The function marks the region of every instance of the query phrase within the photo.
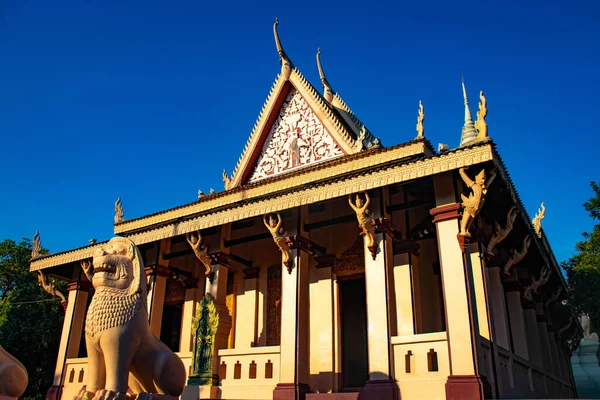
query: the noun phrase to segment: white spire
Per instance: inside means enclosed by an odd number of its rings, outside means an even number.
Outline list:
[[[465,145],[477,139],[477,132],[474,125],[468,103],[468,99],[465,85],[463,76],[462,81],[462,85],[464,101],[465,109],[465,121],[463,126],[461,138],[460,142],[460,146]]]

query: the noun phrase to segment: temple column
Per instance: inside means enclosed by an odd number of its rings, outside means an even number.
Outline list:
[[[236,348],[249,348],[255,346],[257,340],[256,335],[257,323],[258,293],[259,274],[260,270],[257,266],[243,269],[243,281],[240,286],[244,289],[238,292],[237,302],[236,306],[235,339]]]
[[[553,333],[553,328],[550,323],[547,327],[548,338],[550,351],[550,355],[552,359],[552,372],[555,377],[560,378],[561,374],[561,370],[558,355],[554,331]]]
[[[156,338],[160,338],[160,334],[162,321],[162,316],[166,291],[167,279],[169,275],[169,271],[168,268],[158,265],[145,268],[145,273],[149,280],[148,287],[147,307],[149,316],[149,322],[151,331]]]
[[[469,243],[468,247],[470,256],[470,265],[472,269],[474,288],[477,312],[477,317],[479,328],[479,334],[488,340],[490,340],[490,330],[488,316],[488,302],[486,296],[486,283],[484,277],[483,255],[480,251],[480,246],[479,242]]]
[[[501,278],[501,268],[496,264],[489,263],[487,268],[488,276],[488,296],[491,307],[493,323],[494,341],[500,346],[507,350],[511,350],[510,343],[510,336],[508,330],[508,324],[506,312],[506,307],[504,291]]]
[[[411,257],[415,257],[419,255],[418,251],[419,247],[418,243],[408,240],[399,240],[394,242],[393,247],[394,254],[393,259],[393,277],[395,294],[396,310],[397,332],[397,336],[408,336],[415,334],[414,325],[413,292],[411,274],[412,263],[411,262]]]
[[[457,237],[459,231],[460,204],[455,203],[455,194],[452,173],[445,173],[434,176],[434,184],[436,207],[431,212],[436,227],[440,258],[443,291],[446,308],[446,322],[450,360],[450,375],[446,383],[446,393],[447,399],[484,399],[484,384],[478,373],[476,352],[479,333],[472,273],[469,269],[467,260],[468,254],[464,254],[460,243],[456,239],[466,239]]]
[[[60,398],[64,380],[66,375],[65,366],[67,358],[77,358],[80,346],[84,325],[88,294],[91,287],[91,283],[87,281],[76,281],[68,284],[68,296],[65,310],[65,314],[60,342],[59,346],[56,366],[52,386],[47,390],[46,400],[57,400]]]
[[[191,279],[187,279],[185,283],[185,299],[183,307],[181,331],[180,336],[180,352],[184,353],[193,351],[192,334],[192,320],[196,310],[196,294],[198,287],[198,278],[193,278]]]
[[[257,325],[257,338],[258,346],[267,346],[267,333],[266,335],[268,310],[267,303],[267,295],[268,273],[268,268],[264,266],[260,268],[258,288]]]
[[[538,302],[536,305],[536,318],[542,358],[542,364],[543,370],[548,373],[552,373],[553,369],[552,364],[551,349],[549,344],[546,321],[544,313],[544,306],[543,302]]]
[[[288,265],[284,264],[282,259],[281,272],[282,287],[281,300],[280,370],[280,382],[273,391],[273,400],[284,400],[293,399],[304,400],[310,389],[309,384],[309,348],[308,344],[309,336],[308,330],[309,324],[309,287],[308,254],[300,249],[300,243],[302,231],[302,217],[308,215],[306,207],[302,207],[295,212],[300,214],[297,219],[297,223],[285,229],[292,234],[287,240],[290,248]]]
[[[393,294],[389,293],[392,288],[388,287],[392,268],[387,269],[393,262],[393,254],[392,239],[387,237],[387,233],[391,233],[389,220],[385,219],[383,199],[383,191],[380,191],[377,197],[372,199],[369,208],[374,218],[375,231],[374,235],[374,248],[369,248],[365,236],[364,245],[366,293],[367,310],[368,360],[369,378],[360,394],[366,398],[399,399],[399,390],[397,384],[393,379],[393,363],[390,338],[390,306],[387,299],[393,299]]]
[[[227,349],[229,336],[232,325],[232,319],[228,311],[226,304],[229,264],[227,249],[224,244],[226,240],[230,238],[230,225],[221,225],[220,252],[210,253],[211,273],[205,277],[205,294],[202,301],[208,303],[213,302],[216,314],[212,318],[219,319],[214,333],[210,359],[211,371],[194,371],[196,360],[199,354],[194,354],[193,365],[193,375],[189,376],[187,384],[181,396],[181,400],[213,399],[219,397],[219,363],[218,353],[220,349]]]
[[[329,256],[317,258],[316,271],[316,276],[317,282],[313,283],[314,288],[311,294],[311,304],[314,300],[319,312],[311,312],[311,324],[314,323],[313,327],[318,327],[318,344],[310,347],[316,351],[311,353],[311,368],[312,366],[312,360],[316,361],[316,368],[318,375],[314,389],[322,393],[326,393],[330,391],[334,391],[334,322],[333,309],[334,295],[334,281],[332,275],[332,267],[333,257]]]
[[[529,359],[531,364],[541,367],[542,365],[542,351],[540,343],[540,338],[538,330],[535,306],[535,301],[526,299],[523,302],[525,326],[528,348]]]
[[[516,270],[513,270],[513,275],[510,280],[504,283],[505,294],[509,317],[513,349],[515,354],[529,361],[529,356],[527,340],[527,335],[525,325],[525,321],[521,299],[521,286],[516,279]]]

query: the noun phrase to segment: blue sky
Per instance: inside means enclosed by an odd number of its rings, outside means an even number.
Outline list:
[[[591,196],[590,180],[600,180],[597,153],[600,143],[598,130],[600,38],[598,26],[600,7],[599,2],[516,1],[490,2],[303,2],[144,2],[0,0],[0,133],[2,137],[0,203],[0,239],[30,237],[40,229],[43,245],[53,252],[86,245],[91,237],[100,240],[111,238],[115,198],[122,197],[126,218],[133,218],[194,201],[198,190],[222,190],[221,169],[232,171],[280,66],[272,37],[272,22],[279,16],[281,39],[288,55],[314,85],[320,88],[314,57],[318,46],[322,48],[322,62],[330,84],[386,146],[413,139],[419,99],[426,109],[425,134],[432,141],[458,146],[464,114],[459,75],[464,74],[474,114],[479,90],[483,88],[488,99],[490,136],[494,139],[529,213],[533,215],[543,200],[548,208],[543,225],[559,261],[569,257],[582,231],[590,230],[593,224],[581,204]]]

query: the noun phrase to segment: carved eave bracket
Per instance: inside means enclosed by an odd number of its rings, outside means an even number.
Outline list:
[[[528,233],[523,240],[522,249],[519,251],[513,248],[512,255],[505,265],[503,270],[505,275],[510,275],[510,271],[511,267],[519,262],[524,258],[528,251],[528,249],[531,243],[531,237]]]
[[[496,172],[493,170],[489,177],[486,177],[486,172],[484,168],[476,175],[473,181],[466,173],[466,168],[463,167],[459,169],[460,176],[471,192],[468,197],[461,193],[463,212],[460,223],[460,230],[459,235],[470,237],[470,228],[474,220],[483,207],[488,189],[496,177]]]
[[[282,254],[282,262],[286,267],[290,275],[293,268],[293,261],[290,256],[290,247],[288,243],[289,238],[287,237],[287,233],[282,225],[283,221],[281,215],[278,213],[265,214],[263,217],[263,222],[265,226],[271,234],[274,242],[278,247]]]
[[[494,251],[495,247],[505,239],[513,229],[513,226],[519,211],[516,205],[513,205],[509,210],[506,217],[506,223],[503,229],[497,221],[495,223],[495,233],[489,241],[486,248],[486,256],[489,261],[494,255]]]
[[[545,303],[545,307],[547,308],[554,302],[558,300],[562,293],[562,286],[559,286],[557,290]]]
[[[360,193],[348,195],[348,202],[349,204],[356,214],[358,224],[361,231],[360,235],[364,238],[366,245],[372,256],[373,260],[375,260],[377,247],[374,239],[376,221],[372,217],[368,208],[370,204],[370,198],[368,192],[366,191],[362,193],[364,200],[360,197]],[[353,196],[355,196],[355,200],[353,200]]]
[[[68,302],[65,296],[59,291],[55,287],[54,283],[50,281],[44,273],[40,270],[38,270],[38,281],[41,287],[49,294],[54,297],[59,297],[61,300],[61,304],[66,312],[66,309]]]
[[[200,231],[192,233],[186,234],[186,239],[188,243],[194,252],[197,259],[204,265],[205,269],[204,277],[208,278],[210,283],[213,284],[214,274],[212,270],[212,264],[211,256],[208,252],[208,246],[204,245],[203,242],[202,236]]]

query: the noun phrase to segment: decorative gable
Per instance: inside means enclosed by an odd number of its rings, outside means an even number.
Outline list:
[[[323,161],[346,154],[318,118],[307,102],[298,91],[292,88],[283,103],[278,115],[271,128],[253,171],[249,178],[248,183]]]

